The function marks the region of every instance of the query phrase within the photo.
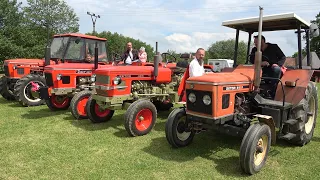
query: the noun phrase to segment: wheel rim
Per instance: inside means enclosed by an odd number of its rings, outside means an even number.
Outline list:
[[[30,89],[32,89],[32,83],[31,81],[24,87],[23,93],[24,97],[29,101],[32,102],[38,102],[42,100],[39,98],[39,94],[38,92],[34,92]],[[41,87],[45,86],[44,85],[42,82],[38,81],[33,81],[33,83],[35,83]]]
[[[267,135],[263,135],[258,141],[256,145],[256,151],[254,153],[254,164],[257,166],[261,164],[261,163],[264,159],[265,158],[268,145],[268,137]]]
[[[52,95],[51,100],[52,104],[57,108],[66,108],[64,107],[68,106],[69,101],[69,97],[65,96],[60,96]]]
[[[305,125],[305,130],[306,134],[309,134],[311,131],[313,127],[314,121],[314,116],[316,111],[315,108],[315,98],[312,96],[311,96],[308,103],[308,109],[309,111],[307,115],[308,116],[307,121],[307,123]]]
[[[143,131],[149,128],[151,124],[153,116],[153,114],[151,110],[149,109],[142,109],[141,112],[140,110],[136,116],[135,125],[137,129],[137,130],[142,131]]]
[[[177,136],[179,140],[184,141],[188,139],[190,137],[191,133],[192,132],[186,132],[185,129],[186,123],[186,119],[185,117],[181,117],[181,119],[180,117],[177,123],[177,127],[176,130]]]
[[[98,104],[95,104],[95,114],[100,117],[106,117],[110,112],[110,110],[108,109],[102,110]]]
[[[77,106],[77,110],[79,114],[79,115],[86,116],[86,112],[85,110],[86,104],[88,100],[89,97],[87,95],[86,97],[82,97],[78,102]]]

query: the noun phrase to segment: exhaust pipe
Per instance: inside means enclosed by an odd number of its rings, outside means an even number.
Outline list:
[[[95,44],[95,48],[94,61],[94,69],[97,69],[98,67],[98,52],[97,41]]]
[[[156,55],[154,57],[154,73],[153,71],[155,80],[157,79],[158,73],[159,64],[160,54],[158,51],[158,42],[156,42]]]
[[[254,80],[254,90],[257,92],[259,89],[261,81],[260,75],[261,73],[261,61],[262,57],[261,46],[261,40],[262,24],[263,8],[261,7],[259,7],[260,11],[259,23],[258,32],[258,45],[257,50],[255,54],[255,60],[254,65],[255,63]]]
[[[45,51],[45,66],[46,66],[50,65],[51,53],[51,49],[47,44]]]

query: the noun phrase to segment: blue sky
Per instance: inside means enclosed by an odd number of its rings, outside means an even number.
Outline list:
[[[170,49],[180,53],[194,51],[200,47],[206,48],[216,41],[223,40],[235,37],[235,30],[221,26],[223,21],[228,20],[258,16],[259,14],[259,5],[264,8],[263,14],[266,15],[293,12],[307,21],[314,20],[316,15],[320,12],[320,0],[314,0],[303,1],[299,0],[278,0],[273,2],[264,0],[196,0],[177,0],[173,1],[165,0],[147,0],[143,1],[133,0],[66,0],[69,6],[73,8],[80,19],[80,33],[92,32],[92,23],[87,11],[100,15],[102,17],[96,21],[96,31],[100,32],[105,30],[118,33],[144,41],[154,47],[157,40],[160,52]],[[297,49],[297,39],[294,31],[284,31],[280,32],[269,32],[264,34],[268,42],[277,43],[286,55],[291,56]],[[240,40],[247,40],[248,36],[240,33]]]

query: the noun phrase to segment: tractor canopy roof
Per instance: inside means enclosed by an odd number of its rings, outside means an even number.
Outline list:
[[[95,36],[88,35],[77,33],[69,33],[65,34],[58,34],[53,36],[56,37],[63,37],[70,36],[84,38],[88,39],[97,40],[105,41],[108,39],[104,38],[100,38]]]
[[[301,24],[301,29],[309,29],[311,24],[301,18],[294,13],[285,13],[281,14],[276,14],[264,16],[263,17],[262,31],[269,31],[288,30],[292,30],[297,29],[298,25]],[[254,32],[258,32],[259,22],[259,17],[250,17],[252,18],[247,18],[239,19],[224,21],[221,25],[228,27],[241,30],[242,31],[254,33]]]

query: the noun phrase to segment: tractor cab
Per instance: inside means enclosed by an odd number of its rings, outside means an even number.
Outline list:
[[[81,63],[85,62],[90,63],[94,63],[94,51],[96,44],[98,47],[98,61],[101,62],[107,63],[106,44],[106,38],[100,38],[93,36],[72,33],[70,34],[55,35],[52,41],[50,51],[51,51],[50,55],[51,59],[57,62],[63,61],[64,62]]]
[[[294,67],[285,67],[286,62],[282,68],[281,66],[281,74],[279,78],[275,78],[269,77],[263,72],[259,83],[260,84],[260,88],[265,97],[269,99],[273,99],[275,98],[279,100],[283,97],[274,97],[278,94],[283,94],[277,91],[281,91],[282,86],[286,83],[290,84],[291,81],[295,81],[297,80],[286,76],[285,73],[292,74],[288,72],[294,69],[312,69],[310,65],[311,64],[310,51],[310,36],[314,37],[319,35],[319,30],[317,26],[306,21],[294,13],[285,13],[283,14],[278,14],[266,16],[263,17],[262,32],[280,31],[287,30],[291,30],[294,37],[296,32],[298,43],[298,58],[297,60],[298,64]],[[234,58],[234,63],[233,67],[235,68],[238,66],[237,61],[237,57],[239,37],[240,31],[244,32],[248,34],[247,57],[246,65],[250,65],[249,60],[251,58],[250,49],[252,43],[251,39],[254,33],[258,33],[259,21],[258,16],[253,18],[248,18],[225,21],[222,24],[222,25],[236,30],[236,38]],[[303,35],[306,37],[306,48],[307,52],[306,61],[306,66],[303,66],[302,60],[301,39]],[[280,82],[277,87],[272,87],[271,82],[276,81]],[[268,57],[262,56],[262,59],[268,59]],[[308,77],[308,75],[305,76]]]

